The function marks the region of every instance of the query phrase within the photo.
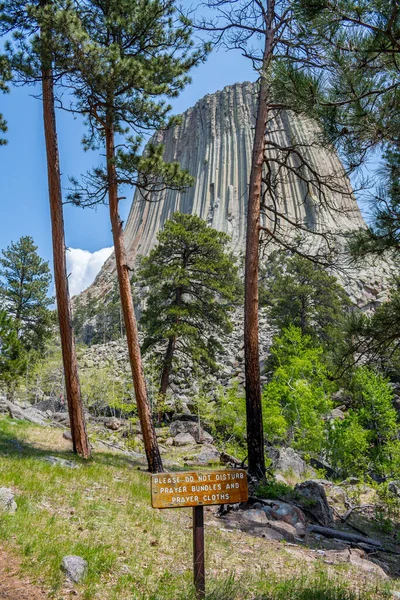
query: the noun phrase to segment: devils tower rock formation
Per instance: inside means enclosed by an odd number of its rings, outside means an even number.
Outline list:
[[[147,255],[156,242],[156,234],[175,211],[199,215],[213,227],[231,235],[233,248],[237,253],[243,250],[245,243],[245,221],[247,196],[257,97],[257,83],[246,83],[229,86],[214,94],[205,96],[183,114],[181,124],[156,135],[155,141],[165,146],[165,161],[177,161],[195,177],[195,184],[183,193],[167,190],[147,202],[136,192],[125,229],[125,239],[128,259],[133,266],[137,255]],[[336,153],[314,143],[320,132],[312,120],[282,111],[267,133],[268,139],[288,145],[294,141],[307,145],[306,156],[309,163],[324,177],[332,178],[336,182],[322,204],[311,186],[290,173],[278,182],[279,209],[293,221],[314,232],[330,231],[339,237],[348,232],[365,226],[343,167]],[[92,287],[94,293],[108,290],[115,275],[115,262],[112,255],[106,262]],[[380,293],[381,267],[378,275],[371,267],[366,276],[376,294]],[[359,291],[356,284],[347,282],[354,298],[363,296],[363,302],[374,300],[373,295],[369,298]],[[323,238],[316,234],[310,243],[316,251]],[[290,235],[288,225],[284,221],[279,224],[282,235]]]

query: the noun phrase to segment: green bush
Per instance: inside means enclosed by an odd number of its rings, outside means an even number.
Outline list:
[[[327,369],[322,359],[323,349],[315,345],[310,337],[302,334],[299,328],[291,326],[275,338],[271,351],[271,362],[275,367],[270,381],[265,387],[262,395],[264,431],[269,442],[276,443],[283,443],[288,444],[299,450],[319,454],[323,449],[326,442],[326,428],[324,418],[332,407],[330,396],[333,388],[328,378]]]
[[[127,377],[115,377],[115,369],[112,364],[104,367],[82,370],[80,376],[82,397],[85,404],[93,413],[100,413],[111,409],[115,414],[126,416],[136,412],[136,406],[131,378]]]
[[[334,467],[344,475],[365,475],[368,471],[381,476],[400,476],[400,453],[399,428],[396,411],[393,407],[393,395],[388,380],[368,367],[363,366],[357,369],[352,380],[352,405],[344,421],[336,420],[330,426],[328,450],[329,459]]]
[[[254,493],[258,498],[277,499],[284,498],[288,500],[297,500],[300,498],[300,494],[294,490],[294,488],[282,482],[277,481],[273,480],[261,480],[258,484]]]
[[[369,433],[361,425],[355,413],[351,413],[342,421],[337,419],[332,423],[329,431],[328,458],[334,468],[345,476],[349,474],[356,476],[362,476],[367,470],[370,464],[368,455],[369,447]]]
[[[391,533],[395,530],[396,532],[395,539],[400,542],[400,532],[398,527],[395,526],[399,524],[400,520],[400,499],[397,494],[390,490],[388,482],[385,482],[378,486],[377,487],[377,496],[378,500],[376,503],[374,508],[375,512],[375,518],[378,523],[379,528],[387,533]]]
[[[232,454],[241,459],[245,458],[247,452],[246,447],[246,412],[244,391],[240,391],[237,381],[230,387],[226,388],[220,387],[217,391],[214,400],[210,400],[206,395],[200,395],[195,398],[194,403],[203,423],[210,431],[219,444],[227,453]]]
[[[310,337],[302,334],[299,328],[291,326],[274,339],[269,364],[274,368],[269,382],[265,387],[262,395],[264,431],[269,442],[275,444],[286,444],[305,453],[324,457],[343,476],[351,475],[364,476],[372,473],[379,476],[400,476],[400,446],[398,417],[393,405],[393,394],[387,379],[367,366],[357,368],[350,383],[349,392],[351,399],[350,407],[344,419],[331,420],[328,416],[333,406],[331,397],[334,390],[324,358],[324,349],[320,346],[316,346]]]

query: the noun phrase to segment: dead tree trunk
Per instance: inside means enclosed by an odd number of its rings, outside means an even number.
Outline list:
[[[114,131],[112,115],[108,113],[105,130],[106,142],[106,152],[110,217],[112,228],[115,255],[119,285],[121,303],[125,326],[132,375],[138,411],[147,459],[150,473],[163,472],[163,467],[149,405],[147,399],[147,393],[141,357],[136,320],[134,310],[130,280],[124,241],[123,228],[118,209],[118,183],[115,165],[115,154]]]
[[[268,89],[265,74],[268,69],[272,54],[273,40],[273,30],[270,26],[267,31],[263,61],[263,70],[261,77],[250,175],[247,220],[245,270],[244,334],[246,403],[247,439],[249,473],[259,478],[263,477],[265,473],[265,466],[264,443],[261,400],[258,332],[259,328],[258,314],[259,304],[258,297],[260,218],[262,183],[262,177],[264,158],[265,136],[268,114]],[[268,23],[272,23],[272,15],[270,14]],[[271,14],[271,5],[267,10]]]
[[[55,289],[62,350],[64,373],[73,449],[84,458],[90,458],[91,452],[86,431],[80,388],[74,338],[73,334],[71,308],[66,267],[64,224],[57,138],[54,104],[54,91],[53,74],[51,68],[42,68],[43,109],[48,178],[48,182],[52,232]]]

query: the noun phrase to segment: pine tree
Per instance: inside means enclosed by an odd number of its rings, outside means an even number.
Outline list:
[[[298,16],[304,23],[301,34],[304,44],[314,42],[320,58],[313,66],[314,70],[320,77],[319,94],[307,108],[322,119],[331,138],[340,149],[352,168],[363,162],[370,151],[383,146],[399,147],[400,105],[400,89],[398,59],[399,49],[400,16],[397,3],[390,0],[344,0],[339,3],[331,0],[297,0],[295,4]],[[289,76],[286,81],[286,93],[295,96],[295,83]],[[298,101],[304,100],[303,90],[296,94]]]
[[[355,258],[362,258],[369,255],[381,255],[390,253],[397,261],[400,255],[400,146],[386,146],[383,156],[384,163],[379,172],[379,182],[376,194],[372,201],[372,222],[367,230],[359,230],[349,239],[350,250]]]
[[[30,3],[19,0],[11,0],[0,5],[0,34],[7,36],[6,47],[14,79],[26,84],[41,83],[46,154],[50,210],[52,229],[54,276],[65,380],[72,438],[74,451],[88,459],[91,453],[86,431],[80,388],[74,338],[72,326],[72,318],[66,266],[63,208],[55,111],[55,79],[61,75],[57,69],[59,60],[64,54],[65,47],[60,51],[60,39],[64,40],[66,27],[70,25],[72,14],[61,3],[50,0],[36,0]]]
[[[352,365],[361,361],[374,367],[379,366],[381,371],[395,380],[399,379],[400,367],[400,279],[396,277],[390,290],[390,300],[377,307],[373,314],[367,314],[360,312],[353,314],[348,327],[348,343],[343,356],[342,362]]]
[[[123,225],[119,213],[119,185],[128,185],[140,188],[144,197],[148,191],[156,191],[168,187],[183,189],[192,183],[192,178],[180,170],[177,163],[168,164],[162,160],[163,148],[150,144],[142,157],[140,151],[144,132],[165,127],[171,124],[167,119],[170,109],[164,98],[175,97],[189,80],[187,72],[203,58],[204,50],[193,51],[190,20],[180,17],[172,0],[150,0],[146,2],[135,0],[110,0],[106,3],[99,0],[90,0],[78,3],[79,21],[67,40],[73,53],[73,60],[69,62],[70,84],[75,91],[76,102],[75,109],[87,116],[88,134],[85,140],[86,147],[104,148],[107,163],[89,174],[70,197],[77,204],[92,205],[108,199],[119,285],[132,373],[147,458],[150,472],[162,471],[162,463],[151,417],[143,371],[130,283],[130,268],[124,244]]]
[[[50,334],[51,318],[49,307],[53,301],[48,295],[51,278],[48,262],[43,261],[37,253],[37,247],[31,237],[25,236],[2,251],[0,258],[0,308],[7,311],[8,315],[14,319],[15,329],[20,340],[26,350],[42,351],[46,340]]]
[[[125,331],[122,319],[120,302],[118,281],[115,281],[111,290],[100,298],[95,298],[89,290],[83,297],[79,296],[74,299],[73,308],[73,325],[76,339],[89,346],[122,338]]]
[[[275,325],[282,329],[292,326],[300,328],[302,335],[307,335],[330,349],[344,337],[346,326],[346,317],[350,304],[349,298],[334,276],[328,274],[323,267],[297,255],[292,255],[282,252],[275,252],[270,257],[261,285],[261,303],[271,307],[269,314]]]
[[[7,82],[10,78],[10,73],[8,61],[7,61],[5,56],[0,55],[0,92],[4,93],[8,92]],[[5,120],[2,114],[0,112],[0,133],[5,133],[7,130],[7,125]],[[0,137],[0,145],[3,145],[7,143],[4,138]]]
[[[375,197],[371,202],[376,224],[369,229],[360,231],[352,244],[352,248],[360,257],[372,252],[380,254],[388,248],[398,251],[400,213],[399,202],[400,138],[400,88],[398,58],[400,47],[400,13],[397,3],[390,0],[344,0],[339,3],[329,0],[296,0],[296,9],[304,24],[302,36],[305,43],[313,42],[318,49],[319,59],[312,68],[319,81],[317,93],[313,96],[304,89],[299,89],[296,70],[287,71],[282,86],[282,93],[299,103],[304,102],[304,110],[320,119],[328,136],[340,151],[350,170],[355,170],[373,155],[376,160],[377,148],[382,154],[382,169],[377,173],[378,187]]]
[[[18,337],[18,333],[15,327],[15,323],[5,310],[0,309],[0,382],[4,383],[10,395],[12,392],[13,384],[24,371],[26,363],[26,353],[22,343]]]
[[[390,0],[344,0],[339,3],[329,0],[296,0],[297,10],[305,25],[302,35],[306,42],[312,39],[318,48],[320,59],[313,69],[319,80],[318,92],[313,98],[299,89],[293,76],[287,75],[283,91],[285,95],[304,103],[304,109],[319,119],[328,135],[346,161],[349,169],[354,170],[366,163],[373,156],[375,161],[381,154],[381,165],[374,177],[375,188],[368,194],[372,221],[369,228],[360,230],[349,238],[350,249],[355,258],[363,258],[371,254],[380,255],[388,253],[397,261],[399,257],[400,239],[400,87],[398,58],[400,47],[400,11],[397,3]],[[393,283],[392,304],[380,308],[376,318],[371,319],[361,315],[353,320],[351,333],[356,341],[352,346],[359,358],[362,352],[368,360],[379,359],[392,367],[391,353],[400,339],[396,323],[399,319],[397,282]]]
[[[207,226],[206,222],[194,215],[176,213],[165,224],[163,231],[157,234],[158,243],[149,256],[143,259],[137,275],[140,283],[147,291],[146,298],[147,302],[141,321],[145,330],[144,351],[159,346],[164,348],[159,391],[161,398],[165,397],[176,354],[186,357],[194,366],[215,367],[216,352],[223,347],[217,336],[223,336],[231,331],[231,323],[229,313],[238,297],[239,283],[236,266],[233,257],[226,248],[230,237]]]

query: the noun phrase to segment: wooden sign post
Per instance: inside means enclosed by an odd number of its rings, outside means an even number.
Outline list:
[[[205,594],[204,538],[204,515],[203,506],[208,505],[231,504],[248,501],[247,476],[245,470],[232,469],[228,470],[169,473],[154,474],[151,478],[151,490],[152,508],[174,508],[193,507],[193,542],[194,580],[197,598],[204,598]]]
[[[197,506],[192,508],[193,514],[193,559],[194,581],[197,597],[201,599],[205,597],[205,564],[204,557],[205,559],[204,544],[204,511],[203,506]]]

